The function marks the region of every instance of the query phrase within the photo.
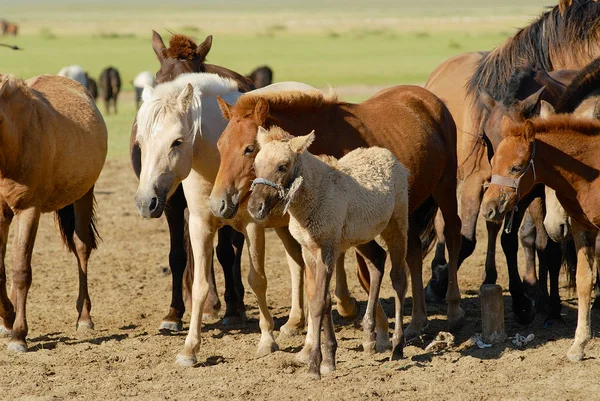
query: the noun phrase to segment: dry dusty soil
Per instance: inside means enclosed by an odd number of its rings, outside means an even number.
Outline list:
[[[250,319],[245,327],[226,329],[217,320],[204,325],[198,366],[183,369],[173,363],[183,344],[186,332],[170,334],[160,333],[158,327],[170,301],[170,277],[167,271],[168,235],[164,219],[149,221],[138,216],[133,204],[136,180],[126,161],[108,161],[97,187],[100,228],[104,241],[92,257],[90,267],[90,291],[93,303],[94,331],[75,331],[77,284],[76,260],[62,247],[51,215],[43,216],[33,259],[33,279],[28,306],[30,351],[24,354],[9,354],[4,349],[7,339],[0,339],[0,399],[97,400],[130,398],[146,400],[175,399],[275,399],[348,400],[352,399],[453,400],[502,399],[577,400],[600,399],[600,342],[593,338],[586,350],[586,359],[579,363],[569,363],[565,356],[574,332],[576,320],[576,299],[563,288],[564,323],[545,329],[541,315],[527,328],[513,322],[509,294],[505,291],[506,329],[509,335],[535,333],[535,340],[522,350],[509,343],[488,349],[425,351],[424,347],[446,325],[444,305],[428,305],[430,324],[420,342],[406,347],[404,360],[389,362],[386,354],[365,355],[362,351],[360,326],[354,322],[346,322],[335,313],[336,334],[339,342],[337,371],[318,381],[307,380],[306,367],[295,361],[294,354],[301,348],[303,337],[279,339],[280,351],[256,360],[253,355],[259,338],[258,311],[253,294],[246,283],[246,300]],[[278,328],[285,322],[289,306],[290,282],[282,247],[273,232],[268,232],[267,249],[268,299]],[[485,233],[480,232],[478,251],[461,267],[459,278],[468,323],[457,335],[457,342],[462,343],[481,329],[478,290],[484,258]],[[349,257],[348,270],[351,289],[364,312],[366,298],[356,281],[354,259]],[[393,316],[393,301],[390,281],[386,277],[382,294],[388,316]],[[500,285],[508,287],[503,257],[499,254]],[[593,312],[594,334],[598,334],[600,317]],[[223,276],[217,268],[217,278],[222,298]],[[410,318],[410,297],[406,306],[406,325]],[[425,277],[430,275],[429,258],[425,262]],[[244,274],[249,269],[244,255]]]

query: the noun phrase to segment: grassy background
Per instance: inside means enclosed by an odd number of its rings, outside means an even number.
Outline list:
[[[318,87],[381,86],[409,83],[423,84],[433,68],[449,57],[467,51],[491,49],[513,34],[516,28],[525,25],[544,10],[548,0],[453,0],[426,0],[419,2],[403,0],[331,0],[327,1],[267,0],[244,1],[238,0],[184,0],[165,2],[154,0],[123,0],[85,1],[0,0],[1,18],[20,23],[21,35],[15,38],[2,38],[2,42],[19,45],[24,51],[18,52],[0,49],[0,72],[10,72],[25,78],[45,73],[55,74],[65,65],[79,64],[93,77],[98,77],[103,68],[111,64],[120,70],[125,91],[131,90],[131,81],[138,72],[145,70],[156,71],[159,65],[150,46],[151,29],[158,30],[167,42],[170,35],[166,29],[187,34],[201,41],[209,34],[215,35],[208,62],[223,65],[246,74],[258,65],[267,64],[273,69],[276,81],[291,80],[304,82]],[[128,135],[135,110],[129,94],[121,100],[120,115],[106,117],[111,140],[109,154],[113,159],[127,156]],[[344,91],[344,99],[358,101],[370,94],[364,90],[358,92]]]

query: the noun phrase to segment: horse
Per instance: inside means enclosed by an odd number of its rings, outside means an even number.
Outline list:
[[[9,22],[7,22],[6,26],[5,35],[11,35],[16,37],[18,33],[19,28],[17,24]]]
[[[156,82],[161,83],[170,81],[182,73],[191,72],[209,72],[234,79],[238,85],[238,91],[243,92],[254,89],[253,83],[241,75],[224,67],[204,63],[212,44],[212,36],[208,36],[199,46],[187,36],[176,34],[171,37],[168,49],[164,43],[161,36],[153,30],[152,47],[160,64],[160,68],[156,74]],[[187,229],[185,220],[186,200],[181,186],[167,201],[165,215],[168,223],[170,239],[169,264],[172,275],[172,293],[169,311],[160,324],[161,329],[176,331],[183,330],[181,319],[185,311],[184,292],[183,284],[185,279],[189,291],[191,287],[191,276],[183,272],[193,271],[192,259],[188,258],[185,245]],[[228,325],[245,322],[244,289],[241,277],[241,254],[244,243],[243,235],[228,227],[224,227],[219,230],[216,256],[223,268],[225,280],[225,296],[226,308],[223,324]],[[135,174],[139,179],[141,168],[141,155],[139,146],[136,141],[136,119],[134,119],[130,139],[130,160]],[[204,313],[208,316],[216,316],[220,308],[220,303],[215,284],[211,274],[209,298]]]
[[[273,72],[271,68],[265,65],[257,68],[250,73],[247,77],[253,82],[256,88],[261,88],[269,85],[273,83]]]
[[[314,152],[339,157],[358,147],[377,146],[388,148],[411,173],[409,184],[410,214],[407,261],[411,272],[413,301],[412,321],[404,332],[406,339],[419,334],[427,321],[422,280],[422,258],[435,238],[434,221],[438,205],[442,211],[446,225],[445,229],[449,253],[448,322],[451,329],[456,329],[463,321],[464,313],[460,306],[460,295],[456,273],[456,267],[460,242],[460,220],[457,215],[456,192],[456,128],[450,113],[442,101],[425,89],[415,86],[398,86],[383,90],[360,104],[345,103],[316,91],[262,94],[244,94],[233,107],[223,101],[219,101],[224,117],[230,121],[218,142],[221,163],[210,197],[210,209],[216,217],[233,218],[248,195],[251,183],[254,179],[253,163],[256,153],[256,138],[258,127],[278,126],[295,136],[303,135],[313,129],[319,132],[313,145]],[[368,269],[363,258],[358,257],[362,285],[368,289]]]
[[[0,30],[3,36],[5,36],[7,34],[8,22],[5,20],[0,20]]]
[[[475,227],[484,185],[489,180],[489,164],[485,158],[485,150],[483,126],[489,115],[481,93],[486,92],[499,101],[507,97],[508,83],[514,66],[518,63],[543,71],[562,70],[579,70],[600,54],[600,4],[590,0],[574,0],[570,6],[561,10],[556,6],[544,13],[530,25],[518,31],[514,37],[508,39],[500,46],[482,57],[478,62],[474,73],[468,81],[466,94],[471,106],[472,122],[467,131],[473,136],[472,147],[468,153],[472,155],[475,165],[482,167],[472,172],[466,171],[460,197],[462,217],[465,222],[463,226],[463,233],[474,232],[470,229]],[[534,314],[531,312],[532,304],[525,296],[513,301],[513,309],[517,314],[517,320],[528,324]],[[437,297],[441,296],[445,287],[434,281],[438,277],[444,277],[444,269],[434,276],[430,286],[432,290],[437,289]],[[460,255],[466,257],[474,251],[475,243],[473,234],[473,241],[465,241]],[[495,276],[485,277],[484,283],[495,283]],[[516,280],[511,280],[513,290],[518,291]]]
[[[87,88],[89,91],[93,99],[96,101],[98,97],[98,89],[96,81],[92,78],[86,72],[85,74],[87,82]]]
[[[145,71],[138,73],[132,82],[135,91],[135,95],[136,109],[139,109],[140,105],[141,97],[143,90],[146,85],[152,87],[156,86],[156,80],[154,75],[149,71]]]
[[[70,65],[61,69],[57,75],[63,77],[69,78],[78,82],[86,88],[87,88],[87,75],[83,69],[83,68],[77,65]]]
[[[594,120],[578,119],[568,115],[556,115],[549,118],[538,118],[520,123],[514,123],[507,117],[503,118],[502,127],[504,138],[498,147],[492,162],[492,181],[483,198],[482,214],[485,219],[497,221],[513,209],[518,200],[527,194],[536,183],[542,183],[554,189],[560,202],[571,217],[573,235],[577,251],[577,266],[576,281],[578,297],[578,319],[574,342],[567,353],[568,360],[579,361],[583,359],[585,346],[591,337],[590,316],[590,305],[593,282],[593,268],[596,238],[600,224],[600,206],[595,195],[600,188],[600,164],[597,152],[600,136],[600,121]]]
[[[120,75],[117,69],[111,66],[109,66],[102,71],[100,77],[100,84],[102,89],[105,106],[106,113],[110,115],[110,105],[112,101],[112,103],[115,115],[117,112],[117,100],[121,87],[121,80]]]
[[[363,322],[364,335],[363,348],[368,353],[376,351],[375,317],[380,287],[385,265],[385,250],[372,240],[380,235],[389,250],[392,266],[390,275],[396,294],[396,323],[393,339],[393,360],[402,357],[402,311],[407,279],[405,265],[408,224],[408,172],[387,149],[375,147],[355,149],[338,160],[331,157],[314,157],[307,149],[316,137],[314,131],[307,135],[294,137],[274,125],[269,131],[259,128],[257,140],[260,147],[254,162],[256,177],[248,203],[248,211],[256,219],[261,221],[268,217],[282,198],[290,215],[290,232],[301,245],[308,276],[307,288],[311,288],[309,334],[303,354],[309,354],[309,373],[319,379],[321,372],[328,373],[336,369],[335,354],[337,347],[331,312],[331,300],[329,285],[336,262],[347,249],[354,247],[365,256],[376,255],[377,265],[369,266],[371,284],[368,303]],[[320,343],[322,323],[324,327],[325,357],[323,361]],[[382,346],[387,346],[389,339],[386,333]]]
[[[91,301],[88,293],[87,276],[88,259],[99,239],[95,218],[94,186],[104,165],[107,151],[107,130],[101,115],[86,89],[68,78],[46,75],[38,76],[25,81],[10,75],[1,75],[0,80],[0,99],[3,106],[0,111],[0,135],[3,143],[0,171],[3,181],[0,196],[0,331],[10,335],[8,351],[25,352],[27,348],[26,298],[31,282],[31,258],[41,213],[55,212],[62,239],[69,250],[75,254],[79,271],[79,293],[77,301],[77,328],[94,328],[91,316]],[[15,216],[18,224],[17,233],[14,239],[14,258],[10,300],[6,293],[5,254],[10,224]]]

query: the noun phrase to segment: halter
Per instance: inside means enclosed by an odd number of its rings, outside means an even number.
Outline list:
[[[492,175],[491,179],[490,184],[494,184],[507,187],[514,188],[516,191],[517,203],[519,199],[519,188],[521,180],[529,170],[531,168],[533,172],[535,182],[536,176],[535,170],[534,159],[536,151],[536,142],[534,141],[532,145],[532,149],[531,156],[529,162],[527,166],[521,175],[517,178],[506,177],[498,175]],[[514,216],[515,211],[519,211],[517,205],[515,205],[506,224],[505,233],[509,234],[511,232]]]
[[[290,188],[285,188],[279,184],[273,182],[267,179],[263,178],[257,178],[253,180],[250,189],[252,192],[257,184],[261,184],[269,186],[277,190],[279,198],[282,199],[286,197],[286,192],[288,192]]]

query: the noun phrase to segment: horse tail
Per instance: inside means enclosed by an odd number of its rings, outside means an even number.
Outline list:
[[[567,275],[567,288],[571,291],[576,290],[576,282],[577,260],[577,254],[574,241],[572,237],[566,241],[562,243],[562,265]]]
[[[422,254],[424,258],[432,249],[436,241],[437,237],[435,229],[435,218],[438,210],[438,206],[433,197],[434,196],[430,196],[415,212],[411,214],[411,219],[412,229],[418,230],[422,246]]]
[[[55,218],[60,230],[61,235],[63,242],[72,253],[76,253],[76,246],[74,242],[75,224],[75,212],[73,204],[70,204],[55,212]],[[96,201],[94,196],[92,210],[92,216],[88,227],[90,235],[92,249],[97,249],[98,242],[101,240],[97,227],[96,210]]]

